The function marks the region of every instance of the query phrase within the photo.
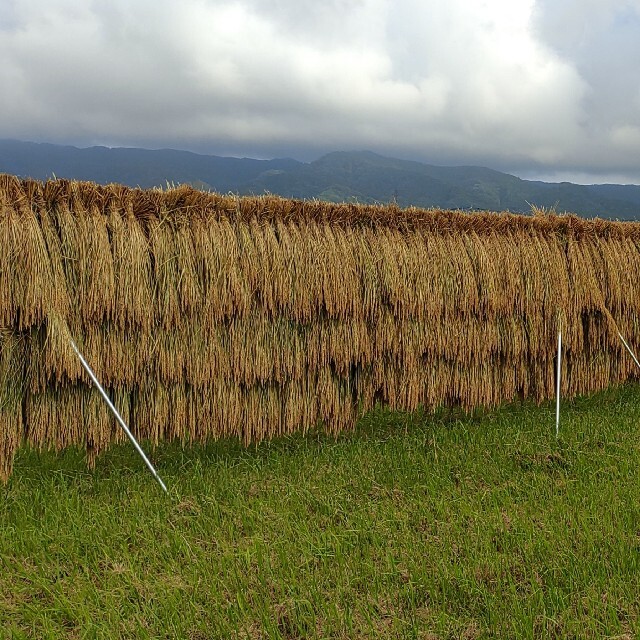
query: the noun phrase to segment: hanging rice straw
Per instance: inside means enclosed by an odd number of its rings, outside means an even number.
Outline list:
[[[113,413],[115,417],[153,475],[165,493],[168,493],[165,485],[159,476],[151,463],[140,446],[106,393],[100,384],[95,375],[75,344],[71,339],[71,345],[78,356],[83,366],[98,389],[103,398]]]
[[[379,403],[400,410],[491,407],[520,398],[542,403],[556,395],[556,434],[559,438],[561,390],[566,398],[592,393],[639,375],[628,359],[620,357],[618,331],[609,307],[627,333],[640,322],[640,223],[580,219],[574,216],[492,214],[291,200],[269,195],[245,198],[200,192],[186,186],[160,191],[59,180],[43,183],[0,175],[0,484],[7,479],[15,452],[23,441],[39,448],[87,447],[87,462],[125,435],[124,426],[114,427],[110,407],[81,381],[87,378],[72,346],[69,326],[84,334],[82,350],[127,425],[135,415],[135,437],[156,443],[165,439],[189,442],[234,437],[248,443],[322,425],[329,434],[353,427],[357,415]],[[562,341],[571,346],[563,360]]]

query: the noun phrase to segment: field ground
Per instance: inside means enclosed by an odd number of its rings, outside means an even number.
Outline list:
[[[627,386],[564,405],[560,440],[555,439],[552,406],[515,405],[469,417],[444,412],[435,416],[395,414],[379,410],[363,419],[355,431],[336,440],[319,435],[289,437],[245,450],[233,441],[183,449],[177,444],[161,445],[152,456],[172,495],[167,499],[129,446],[118,446],[99,458],[95,472],[87,471],[81,453],[20,452],[12,479],[0,492],[0,635],[9,638],[414,638],[634,638],[640,633],[640,386]]]

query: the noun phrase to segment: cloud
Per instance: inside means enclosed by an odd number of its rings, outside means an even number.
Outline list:
[[[604,160],[612,169],[634,168],[640,149],[637,133],[640,122],[640,77],[637,72],[640,61],[640,2],[636,0],[540,0],[533,19],[534,32],[539,39],[565,59],[569,60],[588,88],[583,102],[585,114],[583,125],[585,138],[582,145],[576,144],[576,150],[584,152],[583,164],[596,170]]]
[[[0,137],[73,143],[188,148],[205,152],[310,158],[328,150],[362,148],[441,163],[481,163],[511,171],[633,172],[640,149],[638,137],[640,94],[637,72],[640,50],[640,12],[637,1],[573,0],[449,0],[445,3],[434,0],[182,0],[114,0],[108,3],[73,0],[6,0],[0,20],[0,81],[5,89],[0,97]]]

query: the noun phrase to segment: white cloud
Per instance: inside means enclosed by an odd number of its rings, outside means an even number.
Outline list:
[[[187,148],[269,156],[284,150],[304,158],[334,149],[365,148],[446,163],[484,163],[504,169],[592,170],[601,161],[603,171],[627,171],[640,152],[637,136],[640,88],[637,74],[640,13],[637,1],[610,0],[447,0],[234,0],[114,0],[108,3],[73,0],[4,0],[10,9],[0,14],[0,84],[11,89],[0,94],[0,136],[87,144],[96,143]]]

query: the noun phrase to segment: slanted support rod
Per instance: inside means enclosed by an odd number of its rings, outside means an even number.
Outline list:
[[[631,356],[638,367],[640,368],[640,363],[637,358],[633,351],[631,349],[629,345],[620,332],[618,332],[618,334],[622,342]]]
[[[78,356],[84,368],[97,388],[114,415],[116,419],[134,446],[148,468],[165,493],[168,493],[166,487],[130,430],[124,421],[97,379],[94,373],[80,352],[73,340],[71,339],[71,345]]]

